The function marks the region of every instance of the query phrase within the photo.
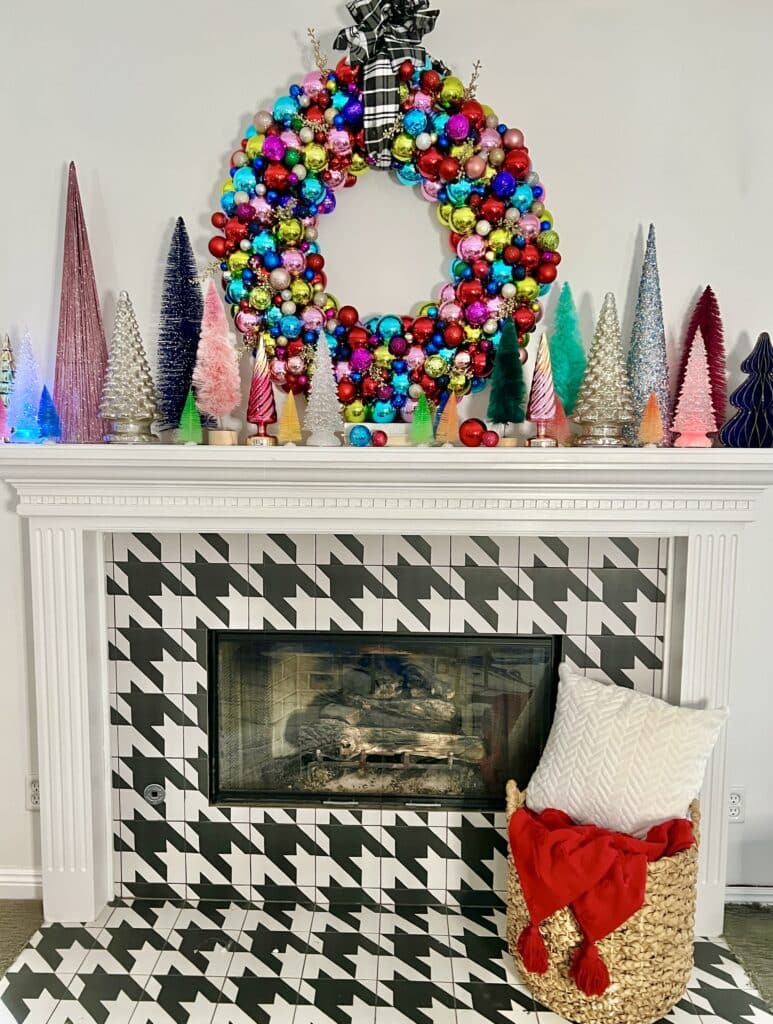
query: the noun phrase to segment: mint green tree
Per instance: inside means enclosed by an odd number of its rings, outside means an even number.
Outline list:
[[[568,417],[573,412],[585,370],[586,359],[577,312],[572,292],[568,283],[564,283],[561,290],[554,317],[553,330],[549,338],[549,345],[555,392],[560,399]]]

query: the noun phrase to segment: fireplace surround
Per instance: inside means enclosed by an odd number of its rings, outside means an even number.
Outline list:
[[[162,447],[149,451],[64,446],[32,450],[9,448],[0,453],[0,472],[16,493],[18,512],[29,521],[31,597],[42,801],[41,822],[45,914],[49,920],[90,920],[115,892],[111,802],[110,670],[104,642],[108,610],[104,594],[105,534],[218,534],[328,536],[433,537],[595,538],[658,538],[669,550],[660,693],[685,705],[731,704],[733,612],[738,545],[744,524],[755,519],[758,496],[773,484],[773,464],[767,451],[680,450],[599,452],[578,450],[485,452],[452,450],[318,451],[282,449],[262,453]],[[711,761],[703,793],[704,824],[699,887],[698,932],[718,935],[722,922],[726,841],[724,738]],[[277,607],[258,595],[254,607],[270,619]],[[377,827],[391,829],[396,824],[383,809]],[[433,618],[432,600],[421,605],[421,616]],[[500,587],[497,599],[507,602],[507,587]]]

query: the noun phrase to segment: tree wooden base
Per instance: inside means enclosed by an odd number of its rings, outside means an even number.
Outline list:
[[[132,420],[115,419],[109,421],[109,430],[106,434],[104,439],[106,443],[130,444],[149,444],[158,442],[158,437],[151,432],[152,421],[150,419]]]
[[[256,434],[246,438],[244,443],[248,446],[268,448],[277,444],[277,438],[274,436],[266,434]]]
[[[237,432],[233,430],[217,429],[209,429],[207,432],[207,444],[221,446],[234,446],[238,445],[238,437]]]

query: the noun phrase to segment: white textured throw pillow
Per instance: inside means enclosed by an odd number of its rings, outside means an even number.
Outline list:
[[[708,759],[727,715],[726,709],[698,710],[673,706],[661,700],[613,684],[603,683],[578,675],[562,663],[555,717],[543,754],[528,786],[527,805],[538,812],[550,807],[565,811],[576,823],[591,824],[641,837],[655,824],[687,815],[690,802],[699,793]]]

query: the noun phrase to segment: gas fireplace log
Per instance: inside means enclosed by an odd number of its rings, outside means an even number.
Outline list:
[[[307,753],[319,750],[326,755],[355,759],[363,752],[367,755],[396,756],[406,753],[419,757],[447,759],[449,755],[469,763],[480,763],[486,754],[480,738],[459,735],[418,731],[402,728],[355,727],[338,720],[322,719],[315,723],[301,726],[299,737],[302,750]]]
[[[450,724],[458,718],[458,709],[453,702],[437,698],[423,698],[399,697],[387,700],[347,693],[340,696],[344,704],[360,708],[363,712],[362,722],[366,721],[369,712],[373,713],[371,717],[387,715],[397,718],[406,719],[420,724],[441,723]],[[339,713],[333,717],[345,717]],[[375,720],[368,724],[376,724]]]

